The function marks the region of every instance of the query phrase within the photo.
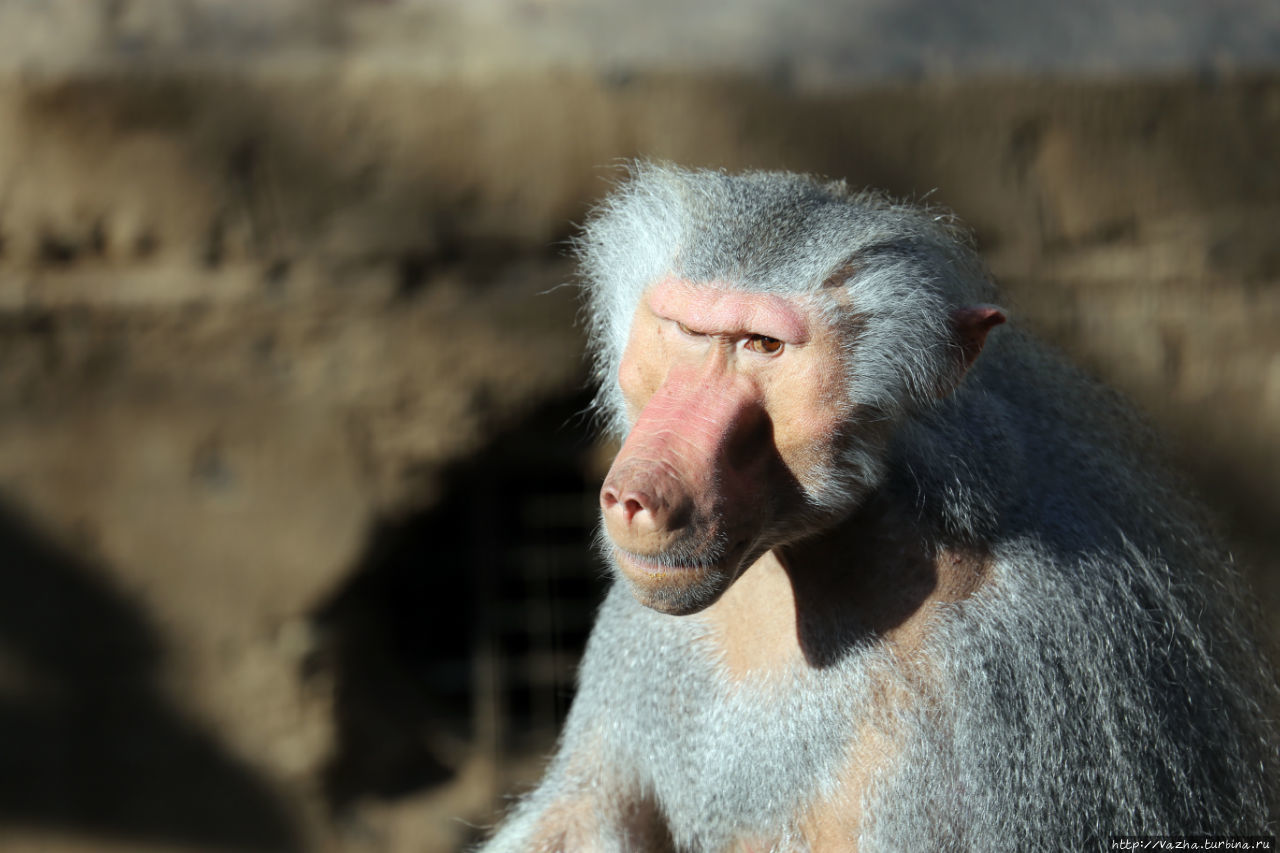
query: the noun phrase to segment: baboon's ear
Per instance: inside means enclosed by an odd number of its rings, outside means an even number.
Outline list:
[[[958,362],[940,390],[940,396],[944,396],[952,391],[974,363],[983,349],[988,332],[996,326],[1006,322],[1006,316],[1000,308],[990,305],[971,305],[954,309],[950,316],[953,338],[956,349]]]

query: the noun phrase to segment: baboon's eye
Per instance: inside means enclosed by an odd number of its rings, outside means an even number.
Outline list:
[[[783,342],[778,339],[761,335],[751,335],[747,340],[745,344],[746,348],[754,352],[765,354],[775,354],[781,351],[783,347]]]

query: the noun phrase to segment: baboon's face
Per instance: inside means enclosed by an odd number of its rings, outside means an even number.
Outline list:
[[[786,533],[812,524],[813,505],[805,496],[821,491],[824,479],[834,475],[849,411],[839,338],[803,297],[787,298],[671,279],[651,287],[638,305],[618,376],[632,428],[605,481],[600,495],[604,524],[618,571],[642,603],[667,613],[694,613],[713,603],[745,568],[786,538]]]

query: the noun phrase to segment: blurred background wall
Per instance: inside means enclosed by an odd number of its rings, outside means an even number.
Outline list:
[[[1135,399],[1213,507],[1269,618],[1280,605],[1280,9],[1270,0],[950,3],[943,0],[716,0],[699,4],[594,0],[0,0],[0,850],[452,851],[476,836],[508,792],[534,779],[571,696],[573,667],[602,585],[590,545],[596,489],[609,453],[591,442],[566,239],[629,157],[819,172],[953,209],[968,225],[1006,291],[1009,311]]]

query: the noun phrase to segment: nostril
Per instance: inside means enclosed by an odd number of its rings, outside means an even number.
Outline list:
[[[629,522],[641,511],[646,507],[638,500],[633,497],[625,500],[623,507],[625,518]]]
[[[640,513],[650,509],[651,501],[644,493],[630,489],[624,489],[612,484],[606,484],[601,491],[600,502],[604,511],[620,517],[623,522],[629,525]]]

